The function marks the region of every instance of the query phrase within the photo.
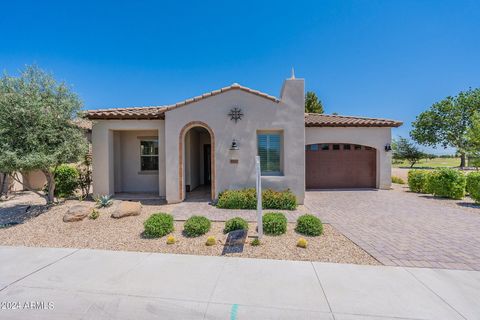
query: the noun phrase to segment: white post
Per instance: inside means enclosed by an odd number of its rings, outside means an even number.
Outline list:
[[[261,178],[261,174],[260,157],[256,156],[255,162],[256,172],[256,176],[257,208],[257,223],[258,239],[262,238],[263,234],[263,230],[262,211],[262,199]]]

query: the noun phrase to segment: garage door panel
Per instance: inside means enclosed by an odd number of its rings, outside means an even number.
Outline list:
[[[376,150],[369,147],[348,145],[350,149],[346,148],[342,143],[339,150],[333,150],[333,144],[321,144],[321,145],[306,148],[306,187],[312,189],[341,188],[374,188],[376,185]]]

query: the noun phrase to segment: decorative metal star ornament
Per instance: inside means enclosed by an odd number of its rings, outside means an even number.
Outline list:
[[[236,121],[234,122],[237,123],[237,121],[242,119],[243,115],[244,115],[241,109],[237,107],[235,107],[231,109],[228,115],[229,117],[230,115],[230,120]]]

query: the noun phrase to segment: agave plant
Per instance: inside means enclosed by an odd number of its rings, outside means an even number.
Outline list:
[[[98,208],[103,208],[111,206],[113,203],[113,202],[110,196],[106,195],[97,196],[95,200]]]

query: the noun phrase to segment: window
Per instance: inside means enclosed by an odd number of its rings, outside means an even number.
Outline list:
[[[282,141],[281,137],[281,133],[259,133],[257,137],[258,139],[258,154],[260,158],[261,171],[262,175],[281,175],[281,154],[282,152],[281,147]]]
[[[351,145],[349,144],[345,144],[344,146],[344,150],[350,150],[351,149]]]
[[[321,150],[325,151],[329,150],[329,144],[322,144],[321,146]]]
[[[333,144],[332,147],[333,150],[340,150],[340,145],[338,144]]]
[[[308,146],[310,151],[318,151],[319,149],[319,148],[318,144],[312,144],[314,145],[310,145]]]
[[[361,145],[355,145],[354,148],[356,150],[361,150]]]
[[[140,140],[140,149],[141,171],[158,171],[158,140]]]

